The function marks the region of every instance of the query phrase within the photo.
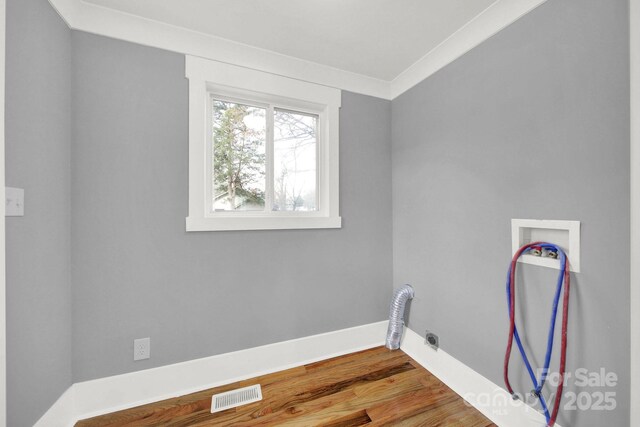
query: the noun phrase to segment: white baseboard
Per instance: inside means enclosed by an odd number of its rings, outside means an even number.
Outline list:
[[[76,411],[75,410],[75,389],[73,385],[67,389],[47,412],[37,421],[34,427],[63,427],[72,426],[75,422]]]
[[[425,344],[425,339],[412,330],[405,328],[401,349],[414,360],[419,363],[488,418],[500,427],[539,427],[547,425],[544,415],[538,412],[521,401],[513,401],[510,394],[502,388],[445,352],[441,349],[434,350]]]
[[[387,321],[374,323],[268,345],[131,373],[73,384],[37,423],[35,427],[69,427],[79,420],[186,394],[213,387],[238,381],[382,345],[386,336]]]
[[[386,336],[387,321],[375,323],[209,357],[136,372],[73,384],[37,423],[35,427],[69,427],[79,420],[182,395],[213,387],[238,381],[382,345]],[[512,401],[509,393],[442,350],[435,351],[424,344],[424,338],[406,327],[401,349],[447,385],[500,427],[539,427],[545,425],[544,416],[523,403]]]

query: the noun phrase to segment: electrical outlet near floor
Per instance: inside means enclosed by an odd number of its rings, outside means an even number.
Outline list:
[[[148,336],[147,338],[135,339],[134,342],[134,361],[142,360],[150,358],[150,339]]]
[[[434,350],[438,350],[439,346],[439,337],[435,334],[429,331],[425,331],[425,344],[429,346]]]

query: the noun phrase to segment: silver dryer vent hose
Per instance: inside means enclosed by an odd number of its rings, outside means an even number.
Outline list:
[[[415,294],[414,290],[410,285],[406,284],[395,291],[390,306],[389,321],[385,345],[388,349],[395,350],[400,348],[400,343],[403,333],[404,321],[405,307],[408,300],[413,298]]]

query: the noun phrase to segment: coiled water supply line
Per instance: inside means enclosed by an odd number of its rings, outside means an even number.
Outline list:
[[[509,336],[504,363],[504,379],[506,387],[513,398],[517,399],[518,395],[514,392],[509,381],[509,365],[512,346],[514,338],[534,387],[532,394],[538,398],[546,419],[548,427],[552,427],[555,423],[557,417],[562,395],[566,368],[567,330],[570,284],[569,262],[566,255],[561,248],[554,244],[543,242],[535,242],[523,246],[515,253],[509,267],[507,276],[506,289],[510,323]],[[543,367],[539,380],[536,376],[532,368],[521,340],[515,321],[515,277],[517,262],[522,255],[529,252],[539,255],[543,251],[556,255],[560,263],[560,271],[557,281],[557,285],[552,306],[552,310],[547,343],[547,348]],[[564,286],[561,344],[559,375],[559,382],[552,411],[550,414],[542,390],[548,375],[554,340],[555,325],[559,300]]]

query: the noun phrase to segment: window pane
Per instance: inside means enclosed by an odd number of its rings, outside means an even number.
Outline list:
[[[317,116],[276,109],[274,113],[274,195],[273,210],[290,211],[312,211],[317,210],[316,172],[317,166]]]
[[[266,110],[262,108],[213,99],[213,192],[212,196],[214,210],[264,210],[265,204],[265,185],[266,169],[265,164]]]

